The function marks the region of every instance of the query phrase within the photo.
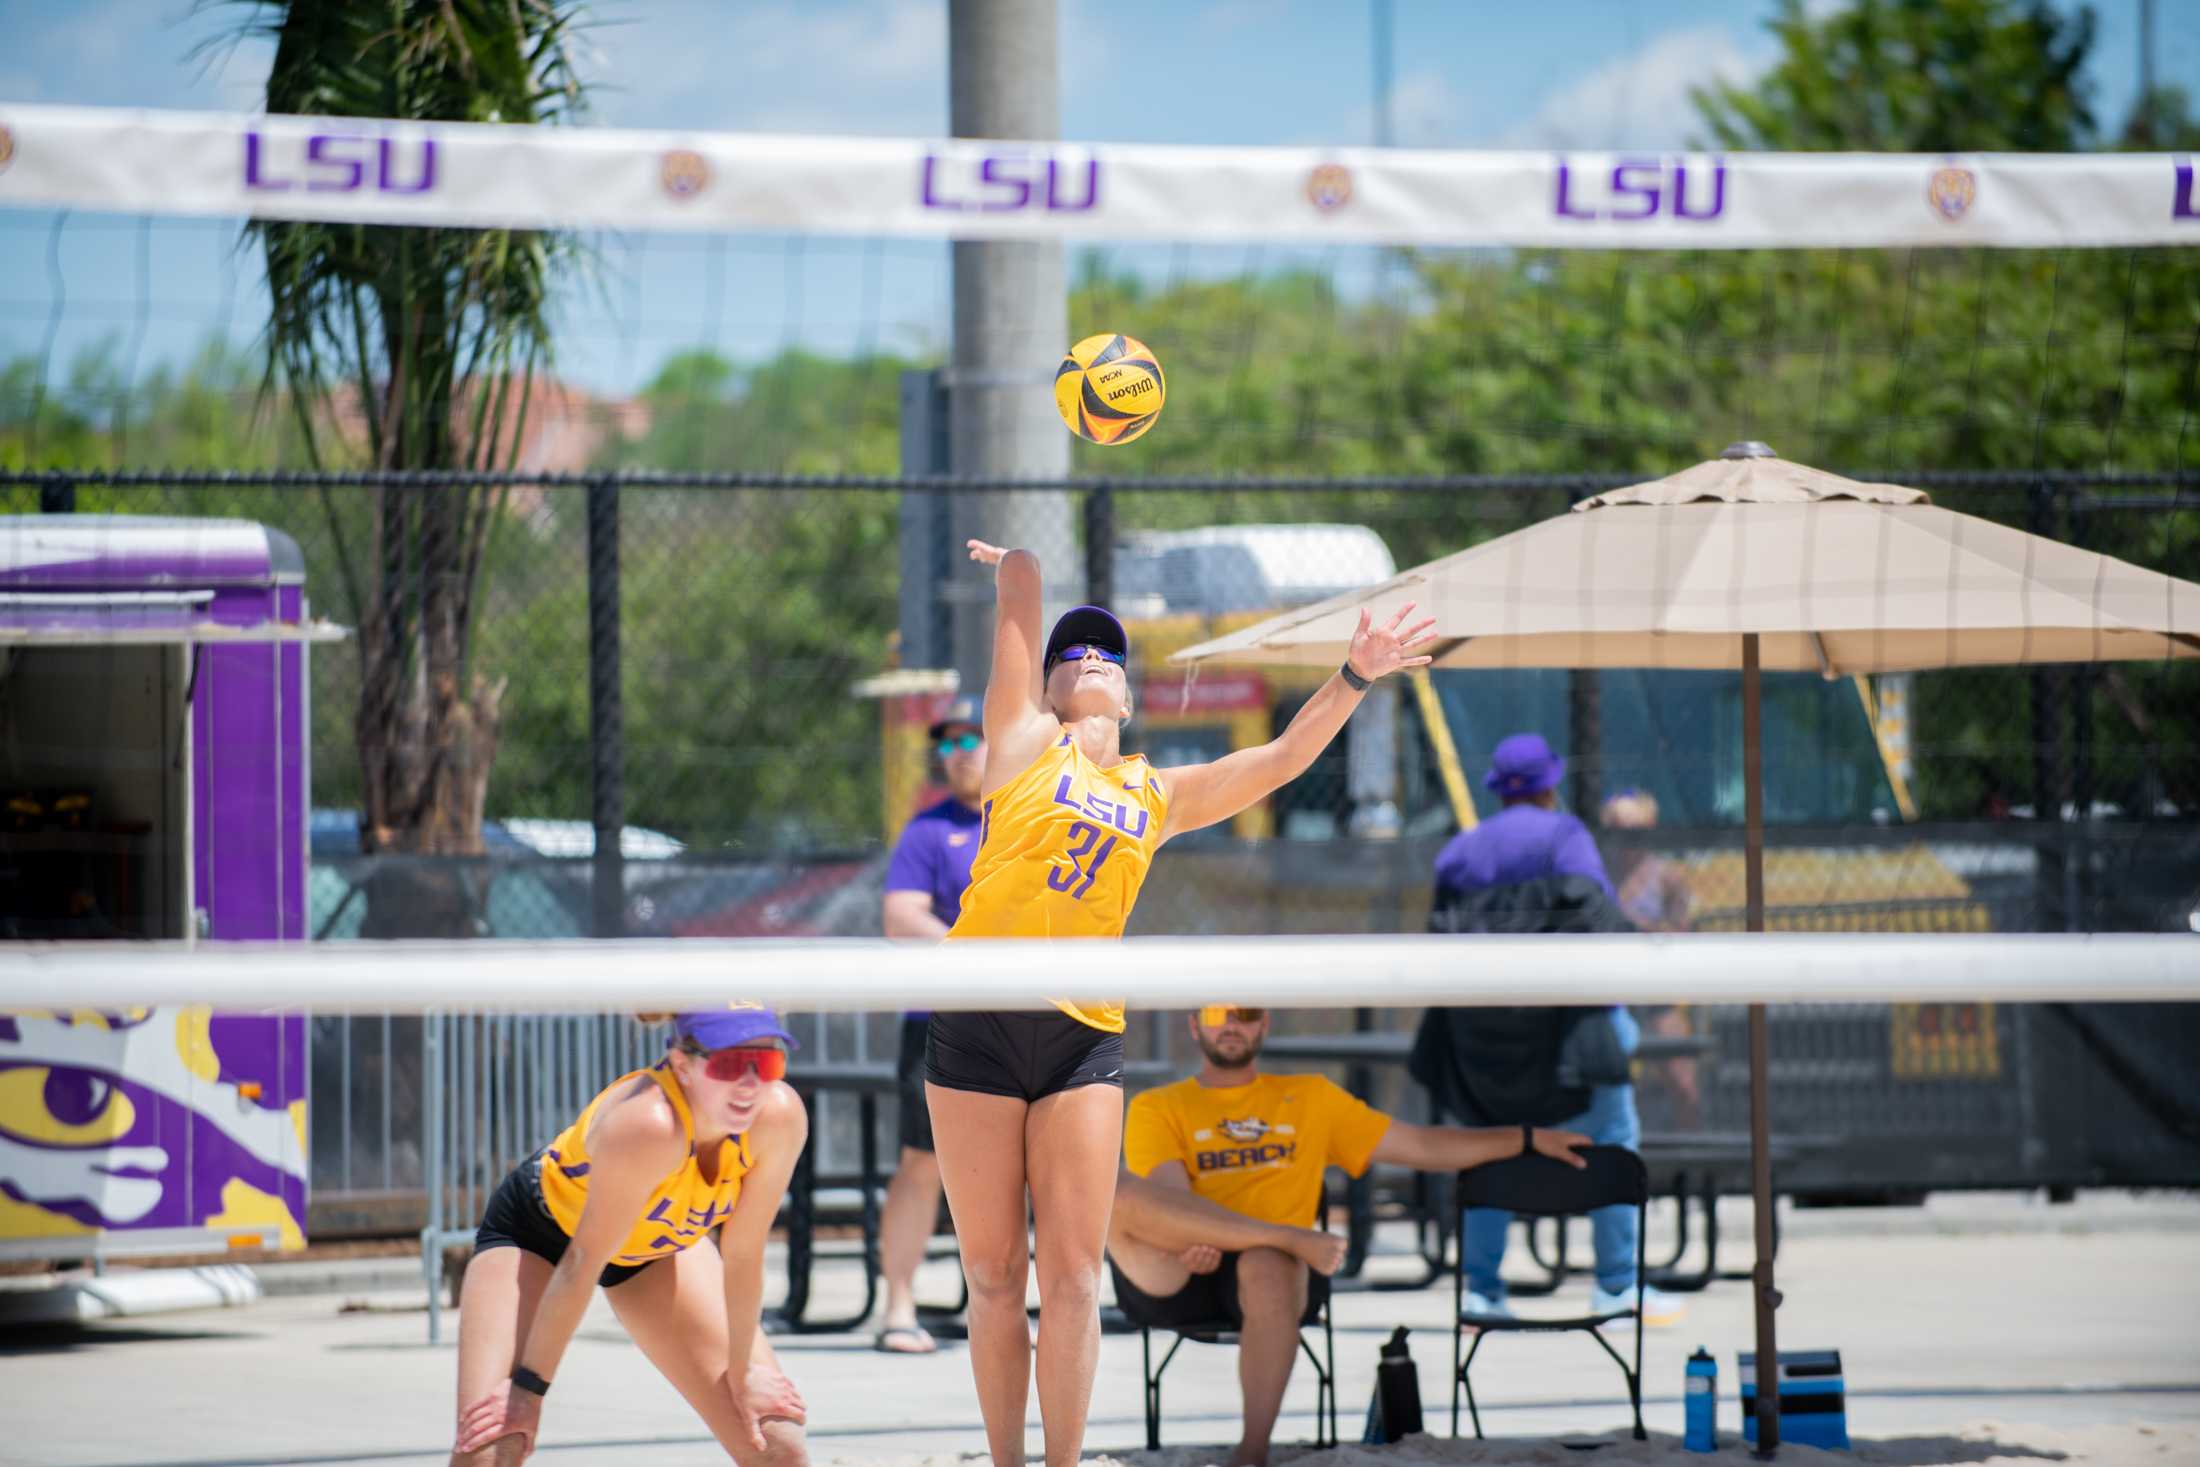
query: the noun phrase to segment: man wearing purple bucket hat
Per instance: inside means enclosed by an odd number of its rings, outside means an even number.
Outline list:
[[[760,1330],[764,1246],[808,1131],[804,1104],[783,1079],[793,1039],[770,1009],[735,1002],[723,1009],[679,1015],[664,1059],[612,1081],[556,1138],[512,1171],[489,1198],[464,1278],[458,1355],[459,1417],[453,1467],[514,1467],[533,1451],[545,1394],[599,1282],[628,1333],[741,1467],[796,1467],[807,1462],[804,1405]],[[716,1249],[692,1246],[716,1230]]]
[[[1567,767],[1541,734],[1522,731],[1498,742],[1483,784],[1501,799],[1501,811],[1445,844],[1435,863],[1435,899],[1439,906],[1459,895],[1553,877],[1576,876],[1592,879],[1610,898],[1614,891],[1592,834],[1579,818],[1558,809],[1557,793]],[[1471,1313],[1509,1315],[1501,1269],[1512,1217],[1509,1211],[1475,1208],[1463,1215],[1461,1255]],[[1591,1309],[1602,1314],[1631,1308],[1639,1221],[1632,1207],[1601,1208],[1591,1214],[1596,1274]],[[1562,1129],[1586,1133],[1594,1143],[1639,1147],[1640,1122],[1631,1083],[1592,1086],[1588,1111],[1559,1123]],[[1676,1323],[1684,1311],[1673,1297],[1652,1287],[1644,1293],[1643,1322],[1655,1326]],[[1632,1053],[1640,1036],[1636,1022],[1622,1005],[1610,1011],[1622,1050]]]

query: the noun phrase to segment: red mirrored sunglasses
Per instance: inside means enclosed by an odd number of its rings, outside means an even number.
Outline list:
[[[704,1075],[710,1080],[722,1082],[737,1081],[752,1073],[760,1080],[768,1082],[782,1079],[787,1071],[788,1056],[785,1050],[764,1046],[737,1046],[710,1051],[702,1055]]]

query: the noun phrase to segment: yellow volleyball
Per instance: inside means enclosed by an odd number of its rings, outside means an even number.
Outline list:
[[[1087,337],[1074,345],[1059,365],[1055,382],[1056,405],[1066,425],[1078,436],[1101,445],[1118,445],[1139,437],[1151,427],[1163,406],[1166,391],[1163,371],[1151,349],[1136,339],[1120,334],[1106,333]]]

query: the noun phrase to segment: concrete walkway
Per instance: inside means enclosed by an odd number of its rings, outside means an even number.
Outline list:
[[[2057,1208],[2014,1197],[1939,1198],[1927,1209],[1793,1214],[1782,1246],[1782,1346],[1840,1348],[1846,1357],[1851,1431],[1861,1437],[1917,1437],[1958,1431],[1982,1421],[2047,1428],[2200,1421],[2200,1200],[2104,1196]],[[0,1344],[0,1463],[150,1467],[274,1467],[278,1464],[443,1463],[452,1411],[452,1345],[427,1346],[421,1293],[403,1269],[369,1263],[320,1275],[341,1293],[291,1293],[271,1267],[268,1297],[248,1307],[17,1332]],[[966,1358],[956,1345],[926,1359],[878,1356],[865,1334],[781,1339],[783,1359],[808,1400],[817,1462],[903,1463],[983,1449]],[[679,1400],[625,1340],[600,1298],[561,1370],[537,1461],[563,1467],[676,1466],[724,1461]],[[1493,1340],[1477,1363],[1475,1378],[1491,1434],[1516,1437],[1604,1431],[1626,1423],[1623,1381],[1601,1352],[1579,1336]],[[1345,1436],[1354,1438],[1368,1400],[1379,1343],[1394,1323],[1410,1325],[1431,1430],[1448,1430],[1449,1283],[1425,1292],[1340,1294],[1336,1343]],[[1730,1282],[1693,1297],[1686,1323],[1647,1336],[1645,1417],[1653,1431],[1679,1432],[1682,1360],[1700,1342],[1719,1356],[1723,1430],[1735,1430],[1734,1352],[1751,1347],[1747,1288]],[[1174,1445],[1235,1439],[1236,1385],[1231,1351],[1187,1345],[1168,1374],[1164,1440]],[[1120,1451],[1143,1445],[1137,1336],[1106,1338],[1087,1447]],[[849,1308],[858,1284],[851,1264],[826,1264],[817,1274],[821,1310]],[[1284,1436],[1311,1435],[1313,1386],[1303,1367],[1293,1382]],[[928,1265],[923,1295],[952,1296],[952,1264]],[[1529,1308],[1582,1302],[1586,1284]],[[1735,1234],[1746,1248],[1746,1214],[1735,1212]]]

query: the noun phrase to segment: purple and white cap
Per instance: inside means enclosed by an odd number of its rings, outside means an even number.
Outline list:
[[[799,1048],[798,1041],[783,1027],[773,1011],[758,1004],[738,1002],[719,1010],[684,1013],[676,1017],[675,1026],[679,1035],[696,1043],[706,1050],[715,1050],[754,1043],[760,1039],[773,1038],[781,1040],[790,1051]]]

